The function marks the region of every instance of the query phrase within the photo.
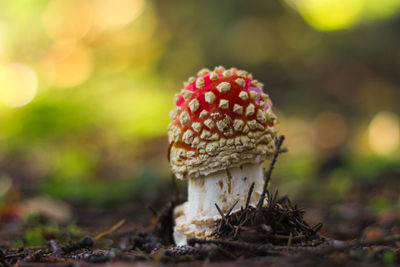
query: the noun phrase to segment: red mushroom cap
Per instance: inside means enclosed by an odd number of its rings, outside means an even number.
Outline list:
[[[263,93],[262,84],[252,78],[252,74],[233,68],[226,70],[222,67],[216,67],[213,73],[207,69],[200,70],[196,78],[192,77],[185,83],[185,87],[180,93],[175,95],[176,107],[169,113],[172,120],[169,126],[168,134],[170,145],[170,163],[174,174],[180,179],[191,177],[201,177],[217,171],[247,163],[256,163],[264,161],[274,151],[274,144],[276,116],[271,112],[272,104],[267,94]]]

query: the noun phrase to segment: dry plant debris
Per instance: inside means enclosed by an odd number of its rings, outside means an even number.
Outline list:
[[[318,235],[318,231],[322,228],[322,222],[312,227],[311,227],[304,221],[303,216],[305,211],[292,204],[288,197],[278,198],[278,190],[273,195],[267,190],[271,175],[279,154],[286,152],[286,149],[281,148],[284,140],[284,136],[280,136],[276,141],[276,149],[270,167],[266,173],[264,189],[259,201],[257,207],[249,206],[249,200],[253,191],[254,184],[250,187],[245,208],[244,206],[238,211],[231,215],[230,212],[235,206],[234,204],[225,216],[220,210],[216,203],[216,207],[221,214],[221,218],[218,223],[218,227],[214,234],[218,239],[237,240],[255,243],[271,243],[277,245],[283,245],[287,244],[289,246],[294,243],[308,243],[314,245],[319,244],[324,240]],[[263,205],[266,197],[267,205]]]

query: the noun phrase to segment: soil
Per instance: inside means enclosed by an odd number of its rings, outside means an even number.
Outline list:
[[[59,242],[56,238],[47,240],[47,246],[33,247],[8,248],[3,244],[0,253],[0,266],[122,266],[136,264],[143,266],[152,266],[156,264],[186,266],[206,265],[225,266],[263,266],[267,264],[290,266],[308,266],[312,265],[323,266],[370,266],[395,265],[400,263],[400,235],[391,235],[368,239],[363,238],[350,241],[341,241],[325,238],[317,232],[319,225],[314,227],[304,226],[304,220],[297,225],[289,223],[302,215],[281,204],[287,201],[283,198],[263,209],[263,213],[272,215],[277,223],[269,227],[265,224],[250,223],[242,228],[236,236],[232,235],[231,227],[238,229],[234,223],[243,213],[225,215],[225,219],[221,219],[216,225],[216,234],[218,238],[214,240],[189,239],[189,246],[174,247],[171,237],[172,231],[172,210],[177,202],[171,201],[161,210],[152,226],[144,230],[139,230],[132,224],[122,225],[125,221],[121,221],[109,229],[96,235],[72,236],[69,242]],[[291,225],[291,233],[285,233],[285,225]],[[282,214],[286,214],[287,218],[283,219],[279,223]],[[256,212],[254,207],[246,213]],[[92,228],[86,234],[96,232]],[[230,227],[224,224],[231,223]]]
[[[229,211],[225,214],[220,212],[222,218],[215,223],[215,240],[203,240],[192,238],[188,240],[188,246],[175,247],[173,243],[172,233],[173,227],[173,208],[183,201],[177,190],[170,200],[157,212],[153,211],[153,216],[140,205],[120,213],[110,211],[105,215],[87,212],[87,207],[75,207],[75,211],[89,223],[78,234],[61,228],[56,235],[44,232],[47,246],[29,247],[12,245],[15,238],[20,238],[26,235],[26,227],[12,233],[0,231],[0,266],[130,266],[134,265],[151,266],[156,264],[186,266],[206,265],[217,266],[264,266],[268,264],[290,266],[365,266],[400,265],[400,231],[397,220],[384,225],[374,224],[374,219],[363,227],[357,237],[347,241],[341,241],[320,233],[323,225],[320,221],[312,225],[305,220],[306,211],[297,207],[288,197],[279,197],[277,193],[270,193],[267,187],[278,155],[286,151],[280,148],[284,139],[282,136],[277,142],[277,148],[270,167],[266,174],[263,196],[256,207],[247,205],[233,214]],[[100,231],[110,224],[110,218],[114,218],[125,217],[107,230]],[[248,200],[252,193],[253,185],[249,190]]]

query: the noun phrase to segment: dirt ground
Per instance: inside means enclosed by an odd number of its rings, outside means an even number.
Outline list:
[[[91,207],[76,207],[76,211],[86,218],[77,221],[83,225],[78,235],[62,227],[57,234],[50,232],[44,233],[47,245],[36,247],[21,246],[15,249],[15,240],[26,235],[27,225],[18,231],[11,233],[4,231],[0,232],[0,266],[126,266],[138,265],[151,266],[161,263],[168,265],[190,266],[207,264],[213,266],[262,266],[268,264],[291,266],[308,266],[312,265],[323,266],[379,266],[386,265],[393,266],[400,263],[400,234],[398,222],[391,222],[384,225],[378,225],[372,222],[360,230],[358,237],[346,242],[326,236],[351,236],[352,223],[336,220],[338,227],[327,226],[320,231],[320,224],[310,227],[303,219],[302,213],[298,213],[289,207],[290,204],[283,199],[279,199],[271,208],[263,210],[272,221],[279,222],[269,227],[263,224],[243,228],[235,238],[229,231],[230,227],[222,218],[215,228],[220,230],[219,240],[211,241],[193,239],[188,242],[193,246],[174,247],[171,239],[173,202],[169,202],[154,216],[149,210],[143,211],[143,207],[134,207],[121,212],[99,211],[85,212]],[[301,220],[298,225],[292,226],[291,233],[285,235],[282,225],[291,226],[291,220]],[[227,221],[232,222],[234,229],[239,228],[234,223],[241,214],[226,215]],[[277,218],[283,214],[290,214],[282,221]],[[128,218],[115,223],[117,218]],[[348,229],[347,234],[340,229]],[[363,221],[359,217],[354,220]]]
[[[175,206],[183,201],[177,190],[161,208],[156,210],[137,203],[128,203],[115,209],[110,209],[71,203],[71,208],[79,228],[70,224],[50,225],[48,213],[22,221],[18,219],[11,207],[9,212],[0,225],[0,266],[152,266],[157,265],[200,266],[263,266],[267,265],[284,266],[391,266],[400,265],[400,220],[394,213],[372,214],[365,209],[363,203],[370,192],[395,196],[398,190],[390,179],[358,188],[354,188],[352,197],[334,209],[335,203],[321,202],[312,204],[308,209],[300,208],[287,197],[281,197],[275,192],[270,192],[267,188],[275,162],[281,152],[279,144],[271,167],[266,172],[265,195],[256,207],[247,205],[235,213],[221,213],[221,219],[215,224],[215,240],[202,240],[193,238],[188,240],[189,246],[175,247],[172,240],[173,221],[172,212]],[[248,200],[252,193],[252,186],[248,194]],[[39,238],[43,243],[34,244]],[[268,205],[262,205],[264,200]]]

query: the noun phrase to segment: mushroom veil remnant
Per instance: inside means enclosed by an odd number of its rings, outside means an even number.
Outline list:
[[[207,69],[200,70],[196,77],[191,77],[184,83],[184,87],[174,98],[176,106],[170,113],[172,121],[169,126],[168,133],[170,148],[169,155],[172,172],[179,179],[188,179],[188,201],[179,206],[175,210],[175,220],[174,237],[177,245],[185,245],[190,237],[210,239],[215,228],[215,222],[220,216],[215,206],[216,203],[224,214],[237,202],[234,212],[244,206],[250,186],[254,182],[254,190],[250,201],[250,205],[256,206],[263,189],[263,174],[262,163],[272,155],[275,147],[274,140],[276,133],[274,126],[276,122],[276,117],[272,111],[272,104],[267,94],[263,93],[263,84],[253,79],[251,74],[234,68],[228,69],[221,67],[216,67],[213,72]]]

